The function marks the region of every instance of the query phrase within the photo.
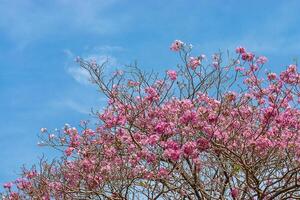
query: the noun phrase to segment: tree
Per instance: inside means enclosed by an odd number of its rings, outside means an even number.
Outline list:
[[[62,152],[62,157],[51,162],[41,160],[39,166],[34,166],[30,169],[24,169],[20,179],[4,185],[3,199],[158,199],[300,199],[300,112],[299,108],[300,98],[300,76],[296,65],[290,65],[278,75],[272,72],[261,72],[268,58],[262,56],[256,56],[242,47],[238,47],[233,55],[216,52],[210,60],[203,55],[192,57],[192,46],[177,40],[171,46],[171,50],[178,53],[181,61],[176,70],[168,70],[163,76],[158,73],[145,73],[134,64],[129,66],[123,71],[119,71],[107,79],[103,71],[105,65],[78,58],[77,63],[89,72],[92,81],[108,99],[107,105],[103,112],[93,112],[100,122],[93,128],[84,120],[78,128],[67,126],[61,131],[54,132],[41,129],[44,144]]]

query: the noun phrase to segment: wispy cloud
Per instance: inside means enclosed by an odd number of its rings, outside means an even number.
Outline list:
[[[93,54],[91,54],[83,57],[85,58],[83,59],[91,61],[95,61],[99,64],[106,63],[107,61],[107,67],[112,67],[116,65],[117,65],[117,60],[114,56],[108,55],[102,54],[104,55]]]
[[[58,99],[52,100],[47,103],[48,108],[49,107],[56,112],[61,112],[59,113],[71,111],[79,113],[84,115],[88,115],[91,114],[91,110],[97,111],[101,110],[101,106],[104,106],[107,99],[103,97],[99,97],[99,94],[98,94],[94,92],[93,94],[89,92],[81,92],[84,93],[80,95],[74,93],[67,96],[63,96]]]
[[[101,52],[110,53],[121,52],[125,51],[125,48],[121,46],[107,45],[103,45],[99,46],[92,46],[94,47],[87,46],[84,48],[86,51],[90,51]]]
[[[90,107],[87,106],[79,103],[73,100],[69,99],[66,99],[62,101],[59,104],[59,106],[61,106],[69,108],[73,110],[82,114],[90,114]]]
[[[1,15],[0,22],[0,30],[20,46],[24,46],[33,41],[43,38],[63,35],[67,36],[70,32],[98,34],[111,34],[117,32],[121,27],[125,28],[125,25],[128,18],[118,16],[118,14],[111,15],[109,11],[117,1],[113,0],[91,0],[87,1],[75,0],[34,1],[30,0],[18,1],[2,0],[0,8]]]
[[[67,73],[73,77],[78,83],[85,85],[89,85],[90,83],[90,76],[88,71],[78,66],[74,66],[75,57],[74,53],[70,50],[68,49],[64,49],[63,52],[66,56],[67,57],[67,61],[65,65]]]
[[[99,64],[106,63],[106,68],[105,72],[108,73],[112,72],[117,67],[118,63],[117,59],[113,56],[105,54],[105,53],[109,51],[118,51],[123,50],[123,48],[118,46],[111,46],[108,45],[104,46],[100,46],[92,48],[91,49],[86,51],[84,56],[82,58],[88,61],[93,61]],[[91,84],[90,79],[90,75],[88,71],[75,64],[74,61],[75,56],[73,52],[69,49],[65,49],[64,52],[67,55],[66,70],[78,83],[82,84],[87,85]]]
[[[68,69],[67,67],[67,72],[79,83],[86,85],[90,84],[90,76],[88,71],[82,68],[78,67],[69,67]]]

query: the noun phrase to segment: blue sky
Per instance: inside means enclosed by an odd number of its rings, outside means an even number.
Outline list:
[[[108,57],[111,62],[108,70],[130,63],[136,60],[142,68],[156,70],[161,69],[174,68],[177,58],[169,49],[170,43],[175,39],[180,39],[194,45],[196,55],[203,54],[209,55],[215,51],[228,49],[233,51],[236,46],[242,45],[258,54],[266,55],[270,61],[267,68],[276,71],[281,71],[287,65],[300,56],[300,16],[298,12],[300,1],[294,0],[284,1],[274,0],[258,1],[208,0],[173,1],[159,0],[146,1],[110,0],[54,0],[50,1],[38,0],[0,0],[0,119],[0,183],[16,178],[22,164],[30,165],[37,162],[42,153],[48,153],[48,150],[37,146],[38,139],[37,135],[41,127],[46,127],[50,129],[61,128],[66,122],[76,126],[81,119],[89,119],[88,113],[91,107],[99,108],[103,107],[105,100],[86,80],[86,74],[80,71],[73,58],[78,55],[87,58],[94,57],[100,61]]]

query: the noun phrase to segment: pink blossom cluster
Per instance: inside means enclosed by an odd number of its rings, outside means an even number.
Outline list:
[[[174,70],[169,70],[168,69],[167,74],[171,80],[176,80],[177,78],[177,72]]]
[[[200,58],[196,57],[190,57],[189,61],[188,66],[189,67],[193,70],[195,70],[199,65],[200,67],[201,62]]]
[[[183,48],[184,44],[183,42],[179,40],[175,40],[171,45],[170,49],[173,51],[178,51]]]

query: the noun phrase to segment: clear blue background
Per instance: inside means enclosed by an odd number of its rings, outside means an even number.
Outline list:
[[[266,55],[270,61],[267,68],[276,71],[281,71],[287,65],[300,56],[300,1],[294,0],[267,0],[263,1],[259,0],[246,1],[238,0],[202,0],[178,1],[154,0],[150,1],[132,0],[117,1],[113,0],[54,0],[50,1],[38,0],[0,0],[0,150],[0,183],[16,178],[22,164],[30,165],[37,162],[42,153],[48,153],[47,149],[37,147],[38,140],[37,135],[41,127],[45,127],[49,129],[60,128],[66,123],[77,125],[80,120],[89,118],[88,114],[91,107],[99,108],[103,107],[105,100],[86,80],[86,75],[73,61],[77,55],[87,58],[93,57],[99,61],[109,58],[111,62],[109,68],[113,69],[137,60],[142,68],[156,70],[161,69],[174,68],[177,58],[174,53],[169,51],[169,45],[175,39],[180,39],[186,42],[194,44],[196,55],[203,53],[209,55],[215,51],[228,49],[233,51],[236,46],[242,45],[258,54]]]

